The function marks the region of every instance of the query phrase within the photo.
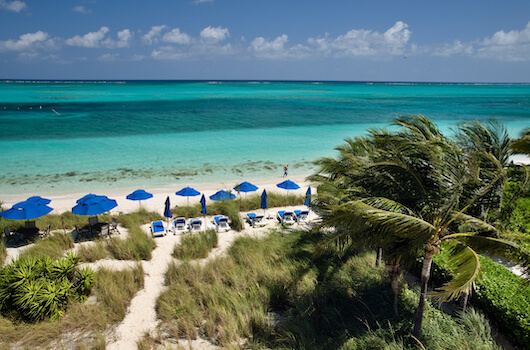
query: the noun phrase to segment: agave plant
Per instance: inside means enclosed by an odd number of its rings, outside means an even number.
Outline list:
[[[74,254],[70,254],[65,258],[55,261],[47,257],[36,258],[31,256],[20,259],[0,270],[0,311],[4,314],[9,314],[16,318],[34,322],[49,318],[58,318],[62,316],[70,300],[74,299],[83,300],[90,292],[94,279],[93,272],[87,268],[78,271],[77,266],[80,258]]]

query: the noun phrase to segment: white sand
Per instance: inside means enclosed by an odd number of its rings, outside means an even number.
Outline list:
[[[142,188],[153,195],[154,197],[140,202],[126,199],[126,196],[138,188],[122,189],[113,191],[97,192],[92,192],[89,186],[83,185],[88,187],[81,189],[76,193],[53,194],[41,193],[37,188],[34,193],[26,193],[18,195],[2,195],[0,199],[3,203],[3,208],[9,208],[14,204],[25,200],[32,195],[38,195],[52,200],[50,206],[55,209],[51,213],[60,213],[71,210],[76,204],[76,200],[89,193],[93,193],[106,196],[117,201],[118,206],[110,212],[115,213],[121,212],[126,213],[134,211],[138,209],[140,205],[149,211],[156,211],[162,214],[164,209],[165,200],[169,195],[170,199],[171,207],[187,205],[188,201],[190,205],[199,203],[201,196],[189,197],[177,196],[175,193],[187,185],[150,188]],[[258,188],[257,192],[241,193],[241,197],[250,196],[262,193],[264,188],[268,193],[272,192],[283,193],[305,194],[310,183],[305,180],[306,176],[291,176],[287,178],[282,177],[252,181]],[[206,184],[189,185],[203,194],[204,192],[207,204],[211,203],[209,196],[220,190],[231,190],[237,197],[237,192],[232,188],[238,183],[208,183]],[[287,179],[290,179],[302,187],[298,190],[293,190],[287,191],[279,188],[275,185]],[[316,188],[312,188],[313,193]]]

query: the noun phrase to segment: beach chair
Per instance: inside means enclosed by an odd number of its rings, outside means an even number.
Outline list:
[[[193,218],[189,220],[189,229],[191,233],[195,232],[199,232],[203,231],[202,220],[199,218]]]
[[[116,233],[121,234],[118,229],[118,218],[116,217],[112,217],[112,220],[110,224],[110,231],[111,233],[118,232]]]
[[[110,236],[110,226],[107,224],[100,226],[99,235],[101,237],[106,237]]]
[[[47,229],[41,232],[39,232],[39,236],[40,238],[44,238],[50,234],[51,226],[51,224],[48,224],[47,228],[45,228]]]
[[[290,211],[278,211],[277,216],[277,218],[281,224],[286,225],[293,225],[295,222],[295,216],[294,212]]]
[[[89,229],[85,229],[79,228],[76,224],[74,227],[77,234],[77,240],[83,239],[88,239],[90,235],[91,231]]]
[[[229,231],[231,228],[228,222],[228,217],[224,216],[225,215],[221,215],[219,216],[215,216],[213,222],[218,232],[222,230],[225,231]]]
[[[15,243],[20,243],[20,238],[16,232],[10,231],[8,227],[6,226],[4,229],[4,234],[5,242],[6,246],[11,240],[15,241]]]
[[[310,221],[309,218],[309,211],[307,210],[295,210],[294,212],[296,216],[296,219],[299,224],[302,223],[306,223]]]
[[[258,227],[265,226],[266,224],[264,217],[264,215],[258,215],[254,213],[247,213],[245,216],[245,220],[253,227]]]
[[[183,217],[178,217],[174,220],[173,221],[173,231],[175,236],[178,233],[182,233],[187,231],[186,226],[186,219]]]
[[[156,221],[152,221],[150,226],[152,237],[165,236],[166,234],[166,226],[164,222],[160,220]]]

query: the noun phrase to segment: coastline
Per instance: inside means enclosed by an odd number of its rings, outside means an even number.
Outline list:
[[[117,201],[118,206],[110,211],[114,214],[131,212],[137,210],[140,206],[149,211],[163,212],[166,199],[169,195],[171,207],[187,205],[188,197],[190,206],[199,203],[201,196],[191,197],[176,196],[175,192],[188,185],[205,195],[207,204],[211,203],[209,196],[220,190],[231,190],[237,196],[236,191],[232,189],[236,184],[245,181],[244,179],[238,182],[213,182],[198,184],[189,184],[139,187],[154,195],[152,198],[140,202],[126,199],[126,196],[138,188],[123,188],[101,191],[93,191],[88,185],[85,190],[62,192],[64,193],[37,193],[31,192],[9,195],[2,195],[0,199],[3,203],[2,206],[6,209],[10,208],[13,204],[26,200],[29,196],[38,195],[52,200],[50,205],[54,210],[50,213],[60,214],[66,211],[70,211],[76,204],[76,200],[89,193],[93,193],[106,196]],[[308,175],[295,175],[295,176],[268,178],[250,181],[259,188],[256,192],[242,193],[243,198],[257,194],[261,195],[262,191],[281,193],[287,193],[287,191],[277,187],[276,184],[288,179],[297,183],[301,188],[297,190],[289,190],[288,193],[303,195],[306,193],[308,186],[312,186],[312,192],[315,193],[316,188],[312,182],[306,180]]]

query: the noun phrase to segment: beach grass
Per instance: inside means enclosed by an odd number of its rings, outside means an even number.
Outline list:
[[[178,339],[206,338],[218,346],[229,349],[244,348],[353,349],[412,349],[410,335],[417,296],[401,279],[400,316],[395,316],[392,311],[392,293],[383,267],[375,266],[375,254],[371,252],[350,253],[340,257],[336,254],[315,256],[315,235],[301,232],[283,232],[278,230],[261,239],[243,237],[236,240],[225,257],[219,257],[204,265],[187,263],[170,264],[166,276],[166,288],[157,301],[157,312],[162,321],[161,332]],[[487,321],[479,314],[455,318],[441,313],[429,304],[426,310],[432,316],[426,325],[424,344],[428,349],[496,349]],[[457,338],[454,347],[444,339]]]
[[[186,261],[197,259],[202,259],[207,257],[210,251],[218,245],[218,239],[217,232],[212,229],[196,234],[185,234],[181,239],[180,244],[175,246],[172,256],[178,259]]]
[[[2,240],[0,243],[0,264],[2,265],[4,264],[7,257],[7,252],[5,243]]]
[[[49,257],[53,259],[57,259],[63,256],[66,251],[74,247],[74,243],[72,238],[69,233],[55,233],[43,239],[36,240],[34,244],[21,252],[19,258],[30,256],[41,257]]]
[[[77,253],[83,262],[94,262],[101,259],[109,258],[110,254],[107,248],[107,242],[104,240],[97,240],[91,244],[80,245],[77,251]]]
[[[0,349],[11,349],[15,347],[24,349],[35,348],[105,349],[105,331],[108,325],[121,321],[125,315],[126,309],[135,293],[143,287],[143,270],[139,264],[135,267],[127,270],[119,271],[100,270],[95,273],[95,281],[91,296],[87,302],[72,302],[68,307],[63,317],[54,321],[50,320],[34,323],[15,322],[5,317],[0,317]]]

